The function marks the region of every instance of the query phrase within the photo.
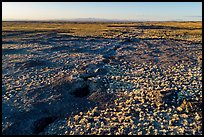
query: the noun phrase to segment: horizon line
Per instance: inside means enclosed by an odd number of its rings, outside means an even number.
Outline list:
[[[9,21],[7,22],[11,21],[10,22],[14,21],[12,22],[19,21],[28,21],[33,22],[31,21],[37,22],[35,21],[39,22],[42,21],[40,22],[46,21],[44,22],[51,21],[57,21],[72,22],[159,22],[157,21],[162,22],[169,22],[173,21],[182,22],[190,22],[188,21],[195,22],[202,22],[202,20],[182,20],[178,19],[172,20],[144,20],[146,19],[142,20],[128,19],[104,19],[98,18],[100,19],[96,18],[77,18],[75,19],[2,19],[2,22]],[[92,19],[94,20],[91,20]]]

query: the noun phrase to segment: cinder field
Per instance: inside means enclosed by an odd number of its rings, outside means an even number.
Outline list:
[[[202,135],[202,35],[202,22],[143,22],[121,23],[51,22],[8,22],[2,21],[2,28],[2,133],[5,135]]]

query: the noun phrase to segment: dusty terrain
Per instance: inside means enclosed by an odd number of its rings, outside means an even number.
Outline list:
[[[3,22],[2,41],[2,133],[8,135],[13,134],[17,135],[26,134],[46,134],[50,135],[54,134],[61,135],[80,134],[127,135],[160,135],[164,134],[169,135],[202,135],[202,22],[149,22],[127,23],[78,23],[56,22]]]

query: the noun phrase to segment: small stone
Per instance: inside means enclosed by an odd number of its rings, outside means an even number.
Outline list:
[[[117,117],[112,117],[111,120],[115,122],[117,121]]]
[[[75,115],[74,118],[77,122],[79,120],[79,116],[77,115]]]
[[[116,76],[116,79],[117,81],[120,80],[120,76]]]
[[[82,118],[79,122],[81,124],[85,124],[86,119]]]
[[[181,112],[183,109],[181,107],[177,107],[177,111]]]

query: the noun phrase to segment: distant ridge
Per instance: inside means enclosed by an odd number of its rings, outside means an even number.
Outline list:
[[[61,18],[63,19],[43,19],[39,20],[23,19],[6,19],[2,21],[63,21],[78,22],[129,22],[134,21],[136,20],[131,20],[115,19],[111,19],[95,18],[77,18],[69,19],[63,18],[65,19]]]
[[[39,22],[37,21],[44,22],[57,22],[55,21],[64,22],[155,22],[159,21],[159,22],[161,21],[166,22],[171,21],[169,22],[174,21],[185,21],[183,22],[188,21],[192,21],[190,20],[183,20],[179,19],[175,20],[152,20],[142,19],[138,20],[134,19],[111,19],[95,18],[75,18],[69,19],[64,18],[60,19],[43,19],[39,20],[23,19],[6,19],[1,21],[32,21],[36,22],[34,21]],[[201,20],[196,20],[199,21]]]
[[[70,21],[85,22],[126,22],[141,21],[149,21],[147,20],[135,20],[121,19],[110,19],[96,18],[77,18],[73,19],[68,19],[63,21]]]

